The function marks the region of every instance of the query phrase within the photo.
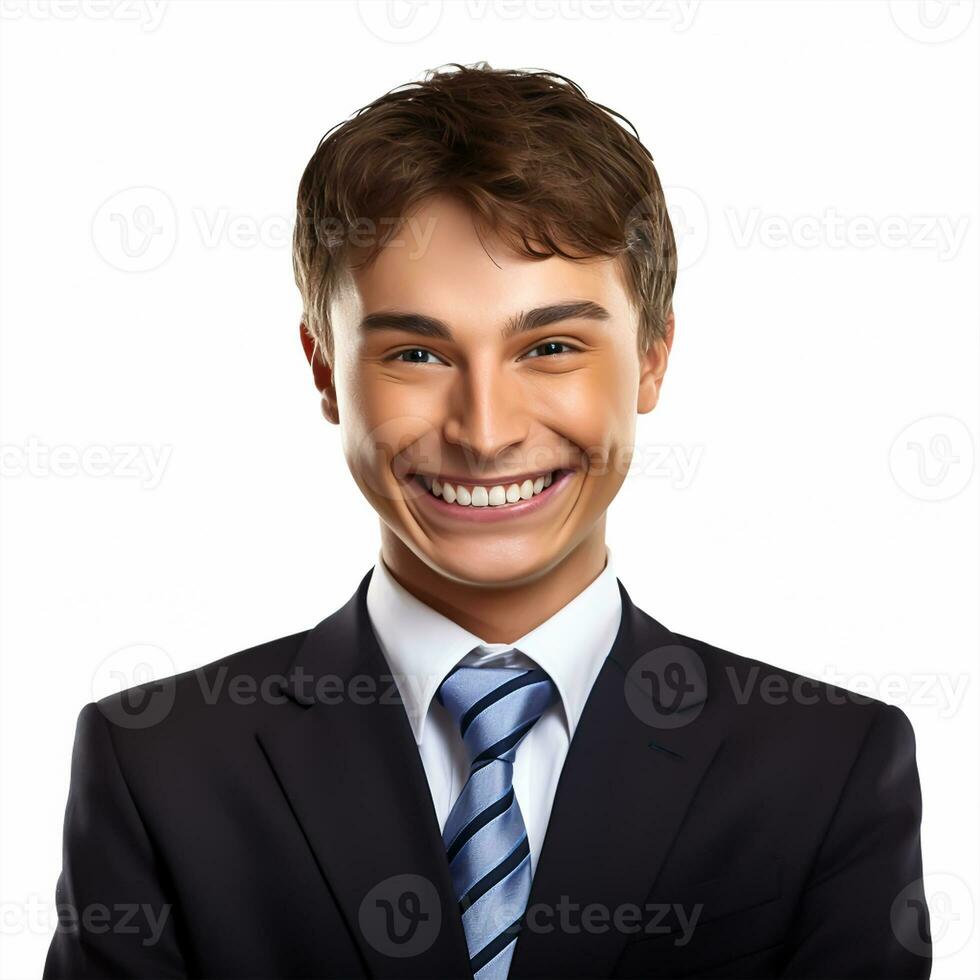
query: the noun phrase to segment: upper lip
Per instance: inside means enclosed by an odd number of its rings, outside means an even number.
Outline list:
[[[565,467],[551,467],[553,468],[511,476],[499,477],[491,479],[460,476],[449,474],[433,474],[415,470],[411,471],[409,475],[420,475],[432,479],[437,479],[441,483],[448,483],[466,486],[483,486],[487,487],[500,486],[508,486],[512,484],[520,484],[529,479],[533,481],[539,477],[543,477]]]

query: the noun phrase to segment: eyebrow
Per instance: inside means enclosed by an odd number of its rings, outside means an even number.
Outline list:
[[[500,333],[503,340],[545,326],[571,319],[609,320],[612,316],[605,308],[595,302],[569,300],[521,312],[509,318]],[[452,333],[447,324],[436,318],[417,313],[396,311],[381,311],[364,316],[359,327],[363,333],[382,330],[400,330],[422,336],[452,341]]]

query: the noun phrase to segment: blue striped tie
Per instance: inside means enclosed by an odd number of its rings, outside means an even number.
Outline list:
[[[513,788],[513,765],[517,746],[557,695],[554,683],[543,669],[475,667],[457,666],[442,682],[436,696],[457,723],[471,760],[470,774],[448,817],[443,835],[475,980],[503,980],[507,975],[517,936],[530,893],[531,877],[528,841],[524,822]]]

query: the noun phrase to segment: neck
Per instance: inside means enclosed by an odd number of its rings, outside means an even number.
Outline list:
[[[605,514],[591,532],[578,546],[555,565],[533,579],[513,584],[496,584],[492,586],[464,583],[444,577],[420,559],[382,522],[382,559],[395,580],[418,599],[488,643],[512,643],[551,617],[595,580],[605,567]]]

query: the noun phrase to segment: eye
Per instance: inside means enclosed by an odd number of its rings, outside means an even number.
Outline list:
[[[565,351],[559,350],[553,350],[553,348],[567,348],[568,351],[574,351],[578,349],[564,342],[552,341],[548,341],[538,345],[526,354],[525,357],[532,356],[542,356],[533,354],[537,351],[549,349],[546,356],[565,353]]]
[[[397,352],[384,359],[399,361],[403,363],[416,363],[418,364],[431,363],[424,360],[425,356],[437,357],[431,352],[423,348],[408,348]],[[403,355],[414,355],[419,354],[423,355],[422,359],[417,358],[405,359]]]

